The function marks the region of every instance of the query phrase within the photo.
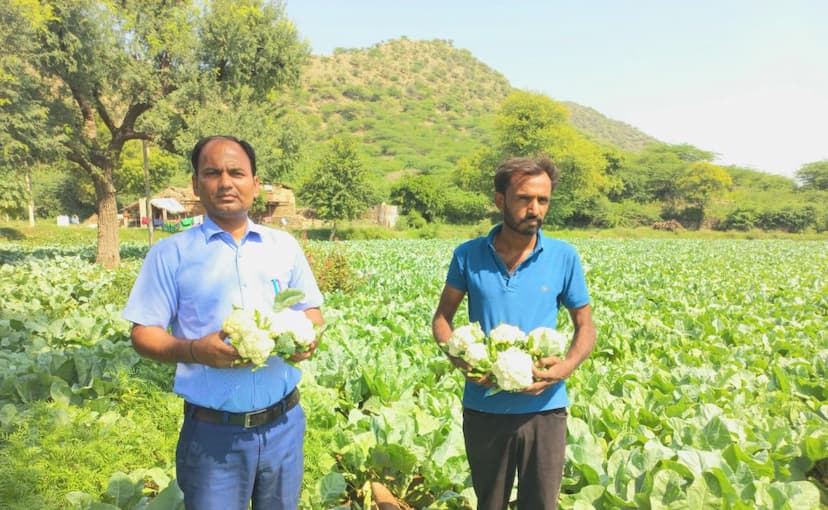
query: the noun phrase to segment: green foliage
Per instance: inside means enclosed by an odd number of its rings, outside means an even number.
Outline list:
[[[443,208],[443,216],[447,222],[458,224],[471,224],[479,222],[488,216],[492,210],[492,201],[490,196],[453,189],[449,191],[448,196]]]
[[[115,179],[115,183],[120,194],[120,198],[122,202],[145,196],[145,175],[142,143],[136,139],[125,144],[121,156],[121,161]],[[170,153],[156,146],[148,145],[147,155],[148,161],[150,186],[151,192],[156,192],[167,186],[173,174],[182,170],[183,162],[181,157]]]
[[[445,188],[433,177],[426,175],[410,175],[404,177],[393,186],[391,193],[392,203],[399,205],[402,214],[407,215],[415,211],[427,222],[432,222],[442,217],[443,209],[448,198]]]
[[[618,174],[623,184],[622,189],[610,196],[614,198],[629,199],[641,202],[649,202],[653,200],[658,200],[664,202],[673,202],[679,195],[677,187],[678,179],[686,170],[690,164],[699,161],[704,161],[705,154],[681,145],[673,146],[665,144],[657,144],[646,147],[641,153],[632,155],[624,161],[619,170]]]
[[[202,67],[210,70],[221,85],[230,89],[243,86],[251,86],[259,96],[265,95],[276,89],[298,84],[301,68],[308,54],[307,42],[300,42],[298,31],[291,21],[286,19],[283,4],[257,0],[211,0],[205,4],[204,14],[200,26],[201,46],[198,53],[198,60]]]
[[[3,176],[0,173],[0,217],[2,217],[7,221],[12,218],[17,219],[21,219],[25,217],[28,197],[24,183],[20,177],[14,178],[11,176]]]
[[[486,147],[479,149],[471,155],[460,159],[457,164],[453,175],[455,184],[463,190],[491,196],[494,192],[494,175],[499,162],[495,153],[491,148]]]
[[[828,191],[828,160],[823,160],[803,165],[796,173],[796,177],[804,189],[813,189],[817,190]]]
[[[567,123],[568,111],[563,105],[543,95],[526,92],[518,91],[509,95],[501,105],[496,124],[498,139],[498,146],[501,153],[504,157],[519,156],[530,156],[547,152],[552,147],[558,143],[557,137],[559,128]]]
[[[748,231],[758,226],[759,213],[755,210],[747,207],[739,207],[728,213],[718,227],[723,230],[731,230]]]
[[[828,252],[825,241],[594,239],[572,239],[584,262],[600,339],[594,353],[567,382],[571,400],[568,443],[561,502],[562,508],[637,508],[661,505],[720,508],[818,508],[825,487],[828,351],[824,323]],[[128,326],[117,315],[146,250],[130,246],[132,260],[114,272],[95,266],[88,241],[80,245],[24,247],[4,242],[0,279],[5,311],[0,323],[0,502],[10,508],[140,508],[147,503],[174,509],[180,502],[172,473],[181,406],[171,387],[174,367],[139,359],[128,342]],[[302,364],[302,404],[307,413],[306,466],[300,508],[364,508],[370,504],[369,482],[380,481],[412,508],[459,509],[473,505],[460,419],[463,378],[445,359],[431,338],[430,321],[457,238],[449,241],[358,241],[306,244],[308,252],[342,256],[362,285],[354,292],[328,291],[323,311],[327,323],[318,352]]]
[[[601,144],[616,147],[622,150],[632,152],[639,152],[647,146],[659,141],[645,134],[636,128],[625,123],[613,120],[606,117],[599,112],[592,108],[571,102],[563,102],[570,113],[569,119],[572,125],[584,136]]]
[[[732,186],[733,182],[729,174],[722,168],[707,162],[694,162],[688,166],[679,177],[677,184],[677,191],[684,200],[701,208],[705,207],[712,199],[722,195]]]
[[[324,294],[339,292],[346,294],[352,294],[363,282],[363,278],[354,268],[351,258],[356,255],[348,253],[340,243],[333,246],[327,246],[316,243],[307,242],[302,245],[304,251],[320,289]]]
[[[449,41],[414,41],[402,38],[385,42],[364,50],[335,51],[330,57],[312,57],[303,89],[280,102],[286,108],[302,115],[313,129],[308,152],[322,152],[324,144],[332,137],[342,133],[349,133],[361,140],[358,149],[362,157],[370,163],[370,171],[378,178],[380,191],[387,193],[392,178],[387,176],[402,171],[418,171],[444,176],[450,174],[456,161],[490,141],[494,110],[511,89],[506,79],[471,56],[467,51],[455,49]],[[302,161],[300,174],[313,171],[314,161]],[[411,71],[416,68],[421,69],[415,74]]]
[[[774,209],[765,210],[760,213],[757,219],[758,226],[766,230],[782,230],[788,232],[803,232],[809,227],[816,226],[816,208],[810,204],[806,206],[794,207],[790,206]]]
[[[21,5],[4,3],[0,14],[15,30],[3,33],[3,48],[12,48],[0,61],[0,76],[23,70],[25,86],[11,118],[23,128],[15,129],[0,125],[2,135],[25,145],[29,153],[43,162],[42,140],[47,139],[94,184],[99,230],[99,262],[111,266],[117,265],[117,230],[116,177],[126,141],[153,138],[166,149],[175,153],[175,139],[191,122],[202,105],[230,110],[238,97],[261,101],[284,87],[297,84],[301,65],[308,54],[307,44],[300,41],[295,27],[285,19],[282,5],[253,0],[238,3],[222,0],[151,5],[133,0],[111,3],[88,0],[53,0],[30,12]],[[18,30],[23,35],[20,45],[6,45]],[[42,118],[35,137],[32,119]],[[11,91],[11,81],[2,80],[0,86]]]
[[[200,137],[218,134],[228,134],[247,141],[252,145],[256,153],[257,171],[261,181],[268,183],[281,182],[295,177],[296,170],[304,155],[304,146],[307,136],[307,126],[303,120],[295,115],[276,108],[271,104],[254,95],[251,88],[244,87],[232,93],[224,93],[225,101],[218,100],[201,106],[198,110],[191,113],[187,119],[188,130],[184,131],[171,119],[167,121],[170,130],[163,133],[162,137],[174,140],[174,149],[177,153],[189,155],[190,151]],[[188,160],[186,164],[187,172],[192,171]]]
[[[303,185],[299,192],[300,197],[316,210],[318,217],[335,225],[330,237],[334,238],[336,225],[339,221],[355,219],[371,204],[373,193],[365,168],[357,152],[355,140],[345,135],[333,139],[330,143],[327,151],[314,174]]]

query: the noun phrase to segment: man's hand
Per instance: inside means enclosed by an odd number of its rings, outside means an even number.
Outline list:
[[[240,355],[235,348],[224,341],[228,336],[222,329],[194,341],[191,347],[193,362],[202,364],[216,368],[236,368],[249,366],[249,363],[242,364]]]
[[[562,359],[556,356],[551,356],[539,359],[533,369],[533,375],[536,381],[522,391],[534,395],[538,395],[550,387],[556,384],[571,375],[572,369],[565,364]]]
[[[490,387],[494,386],[494,382],[490,381],[488,375],[480,376],[472,373],[472,366],[461,358],[453,356],[447,353],[446,354],[453,365],[463,373],[467,380],[476,384],[483,386]]]
[[[308,347],[308,350],[303,352],[296,352],[289,357],[289,362],[296,363],[306,359],[310,358],[313,354],[318,345],[318,341],[314,340]]]

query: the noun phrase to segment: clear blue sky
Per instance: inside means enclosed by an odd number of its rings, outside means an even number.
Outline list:
[[[448,39],[503,75],[517,88],[543,93],[554,99],[572,101],[594,108],[609,117],[630,124],[667,143],[688,143],[719,154],[718,163],[739,165],[790,176],[803,164],[828,158],[828,0],[649,0],[514,0],[510,1],[464,0],[285,0],[286,12],[317,55],[330,55],[335,48],[363,48],[404,36],[410,39]]]

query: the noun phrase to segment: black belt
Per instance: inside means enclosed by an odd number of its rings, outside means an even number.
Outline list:
[[[276,404],[260,410],[243,413],[227,412],[199,406],[185,401],[184,406],[185,414],[196,420],[217,424],[242,426],[249,428],[272,423],[298,404],[299,400],[299,389],[295,389]]]

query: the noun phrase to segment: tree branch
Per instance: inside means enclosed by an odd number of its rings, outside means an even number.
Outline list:
[[[76,103],[80,110],[83,120],[83,132],[82,136],[90,140],[96,140],[97,136],[97,131],[94,117],[93,108],[89,101],[74,84],[71,80],[64,79],[64,81],[68,86]]]
[[[98,114],[109,131],[111,133],[114,135],[116,129],[117,129],[113,122],[111,117],[105,107],[99,94],[97,89],[93,91],[93,96],[95,100],[95,107]]]

